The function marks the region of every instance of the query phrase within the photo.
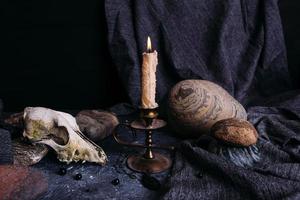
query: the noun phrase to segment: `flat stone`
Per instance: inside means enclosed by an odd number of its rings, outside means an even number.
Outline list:
[[[116,127],[119,123],[119,122],[115,114],[106,111],[92,110],[84,110],[80,112],[79,112],[76,117],[77,124],[78,124],[81,131],[89,138],[95,142],[97,142],[103,139],[112,134],[112,133]]]
[[[258,134],[256,130],[253,125],[249,122],[245,120],[234,118],[230,118],[228,119],[220,120],[213,125],[211,129],[211,135],[217,139],[229,144],[240,146],[249,146],[255,144],[256,144],[258,138]]]
[[[26,142],[20,138],[13,140],[12,144],[13,148],[13,152],[14,162],[15,165],[22,165],[27,166],[32,165],[37,163],[44,157],[45,157],[48,152],[48,148],[46,145],[40,144],[33,144]]]
[[[0,199],[28,200],[36,199],[40,196],[47,191],[48,184],[46,178],[39,172],[30,168],[26,167],[11,165],[0,165]]]

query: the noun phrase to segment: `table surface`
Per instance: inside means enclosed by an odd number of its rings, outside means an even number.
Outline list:
[[[126,164],[126,159],[128,155],[139,153],[143,153],[145,149],[122,146],[116,143],[111,135],[99,143],[98,143],[104,150],[108,157],[108,162],[105,166],[89,163],[76,163],[64,164],[58,161],[54,152],[50,152],[45,158],[33,167],[42,171],[48,180],[48,191],[39,199],[71,199],[73,200],[80,199],[157,199],[162,191],[155,191],[145,188],[141,183],[141,178],[142,174],[131,171]],[[161,144],[175,144],[179,141],[172,134],[167,127],[154,131],[153,136],[154,143]],[[145,135],[142,131],[138,131],[135,139],[129,130],[119,128],[120,135],[125,139],[130,139],[134,142],[143,142],[145,139]],[[170,170],[161,173],[153,174],[162,184],[167,180]],[[64,167],[68,168],[66,175],[62,176],[58,174],[60,167]],[[172,158],[172,151],[155,150],[160,152]],[[117,177],[120,181],[120,184],[115,186],[110,182]],[[75,180],[74,177],[78,173],[82,174],[82,180]]]

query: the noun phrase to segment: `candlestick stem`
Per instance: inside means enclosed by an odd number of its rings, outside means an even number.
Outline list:
[[[152,151],[152,130],[146,130],[147,136],[146,135],[146,140],[145,142],[147,147],[144,155],[144,158],[149,159],[153,159],[154,157],[154,155]]]

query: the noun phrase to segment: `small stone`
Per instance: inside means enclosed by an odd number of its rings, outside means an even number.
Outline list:
[[[81,131],[90,139],[95,142],[97,142],[103,139],[112,134],[112,133],[116,127],[119,123],[119,122],[115,114],[110,112],[97,110],[83,110],[77,114],[76,119],[78,125]]]
[[[75,180],[81,180],[82,179],[82,175],[79,173],[78,172],[75,176]]]
[[[116,186],[117,185],[120,183],[119,179],[117,178],[113,180],[112,179],[111,183]]]
[[[62,176],[66,174],[67,173],[67,169],[63,167],[59,169],[59,175],[63,175]]]
[[[235,118],[230,118],[228,119],[220,120],[213,125],[211,129],[211,135],[218,140],[223,142],[226,144],[230,144],[236,146],[240,146],[247,147],[256,144],[256,143],[258,139],[258,134],[256,130],[253,125],[249,122],[248,121]]]

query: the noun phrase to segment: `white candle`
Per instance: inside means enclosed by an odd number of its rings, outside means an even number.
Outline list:
[[[156,102],[155,103],[156,85],[156,69],[158,62],[157,55],[157,51],[154,50],[152,53],[151,41],[150,37],[148,37],[147,42],[147,52],[144,52],[143,55],[142,73],[141,80],[141,107],[145,109],[148,109],[155,108],[158,106]]]

